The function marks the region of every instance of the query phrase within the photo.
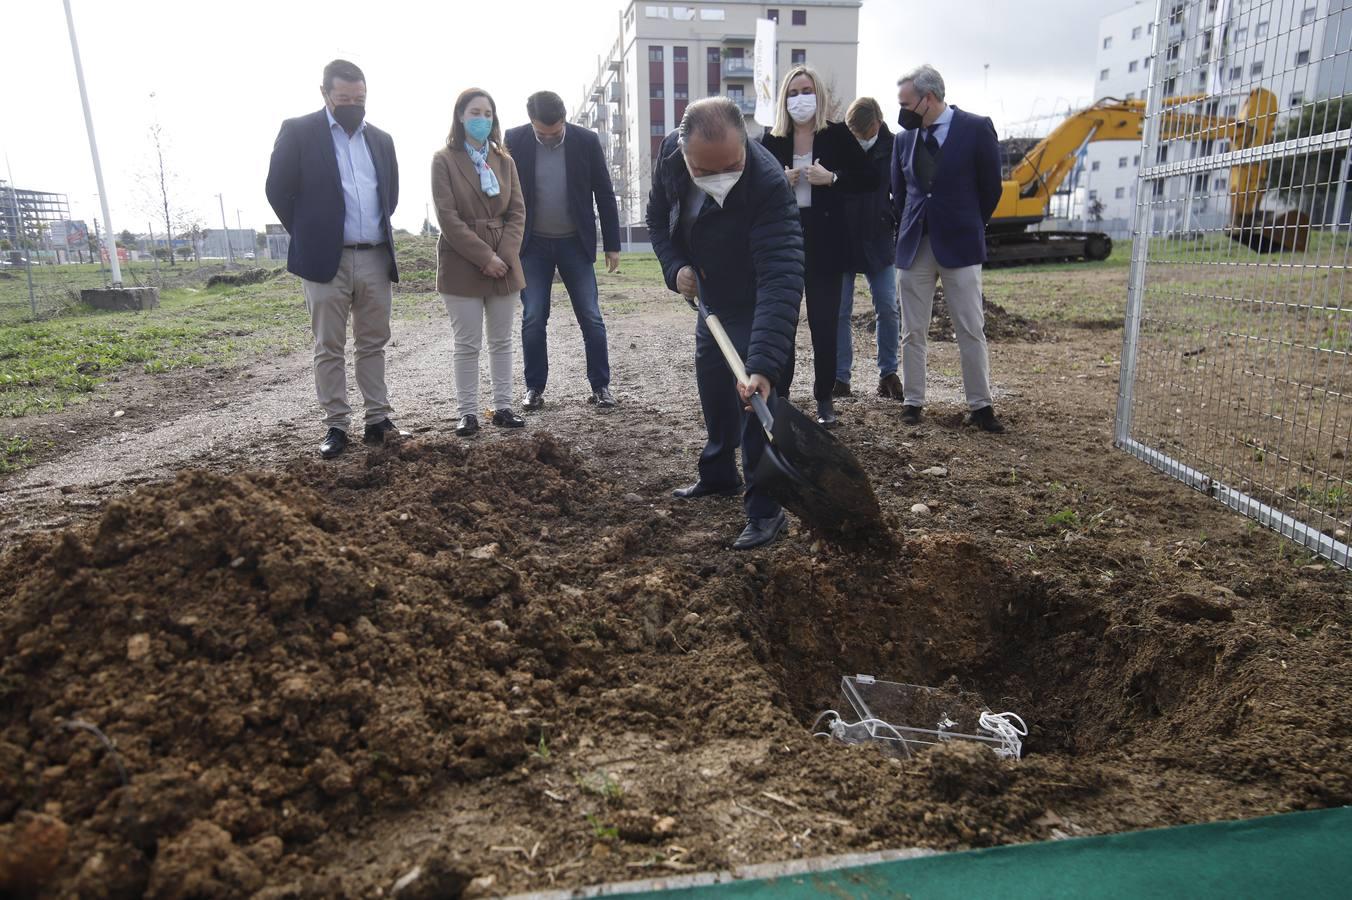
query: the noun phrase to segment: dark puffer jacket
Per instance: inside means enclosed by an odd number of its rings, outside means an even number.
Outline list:
[[[745,362],[749,374],[762,374],[777,384],[792,351],[804,281],[803,239],[794,195],[774,157],[760,144],[748,141],[745,169],[721,207],[706,195],[692,230],[689,247],[680,233],[680,212],[692,182],[674,131],[662,143],[646,214],[650,237],[669,288],[675,292],[677,273],[689,264],[700,273],[707,308],[729,322],[752,320],[751,338]]]

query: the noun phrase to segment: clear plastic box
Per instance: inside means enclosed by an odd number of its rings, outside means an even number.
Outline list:
[[[1018,759],[1021,754],[1021,739],[1026,733],[1026,728],[1016,729],[1009,720],[1010,714],[992,714],[978,695],[953,689],[929,687],[878,680],[871,675],[860,675],[842,677],[842,691],[859,720],[851,724],[838,715],[828,726],[830,735],[847,743],[876,742],[889,753],[905,758],[935,744],[956,740],[974,741],[988,747],[999,756]]]

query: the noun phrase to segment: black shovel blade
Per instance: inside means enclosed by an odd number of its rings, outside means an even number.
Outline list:
[[[826,430],[782,397],[775,397],[772,410],[774,420],[773,437],[755,470],[756,485],[803,520],[809,527],[834,543],[849,545],[874,544],[888,540],[879,504],[870,482],[853,452]]]

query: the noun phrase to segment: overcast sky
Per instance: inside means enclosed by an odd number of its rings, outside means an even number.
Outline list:
[[[155,168],[147,130],[157,117],[166,137],[166,162],[176,177],[170,199],[208,228],[222,225],[216,193],[222,193],[230,228],[239,209],[245,228],[276,221],[262,192],[269,155],[281,119],[318,109],[321,66],[335,56],[357,61],[368,77],[368,120],[393,134],[401,166],[401,200],[393,224],[417,230],[431,196],[427,177],[431,155],[444,139],[455,94],[474,83],[493,91],[507,126],[523,123],[525,98],[535,89],[554,89],[572,106],[617,35],[618,0],[498,0],[474,2],[239,0],[210,4],[163,0],[72,0],[115,230],[163,229],[147,176]],[[859,94],[873,94],[895,115],[895,77],[909,67],[928,60],[944,73],[951,102],[993,116],[1002,134],[1031,129],[1027,120],[1091,100],[1098,19],[1131,0],[951,0],[939,3],[904,0],[864,0],[860,22]],[[75,219],[101,219],[61,0],[4,3],[6,112],[0,119],[0,151],[7,155],[18,186],[69,193]]]

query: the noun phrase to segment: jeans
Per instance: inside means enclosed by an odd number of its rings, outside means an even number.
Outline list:
[[[877,362],[880,378],[896,373],[898,365],[900,326],[900,313],[896,290],[896,271],[893,265],[874,272],[865,274],[872,298],[876,316]],[[854,295],[855,273],[846,273],[843,289],[839,323],[836,380],[849,385],[853,360],[853,342],[850,322]]]
[[[586,256],[576,235],[559,239],[531,236],[521,252],[521,262],[526,284],[521,296],[523,310],[522,333],[525,384],[528,390],[544,391],[548,378],[547,322],[549,317],[551,289],[555,271],[560,274],[570,299],[575,316],[583,335],[588,380],[594,392],[610,384],[606,328],[599,307],[599,295],[593,261]]]

